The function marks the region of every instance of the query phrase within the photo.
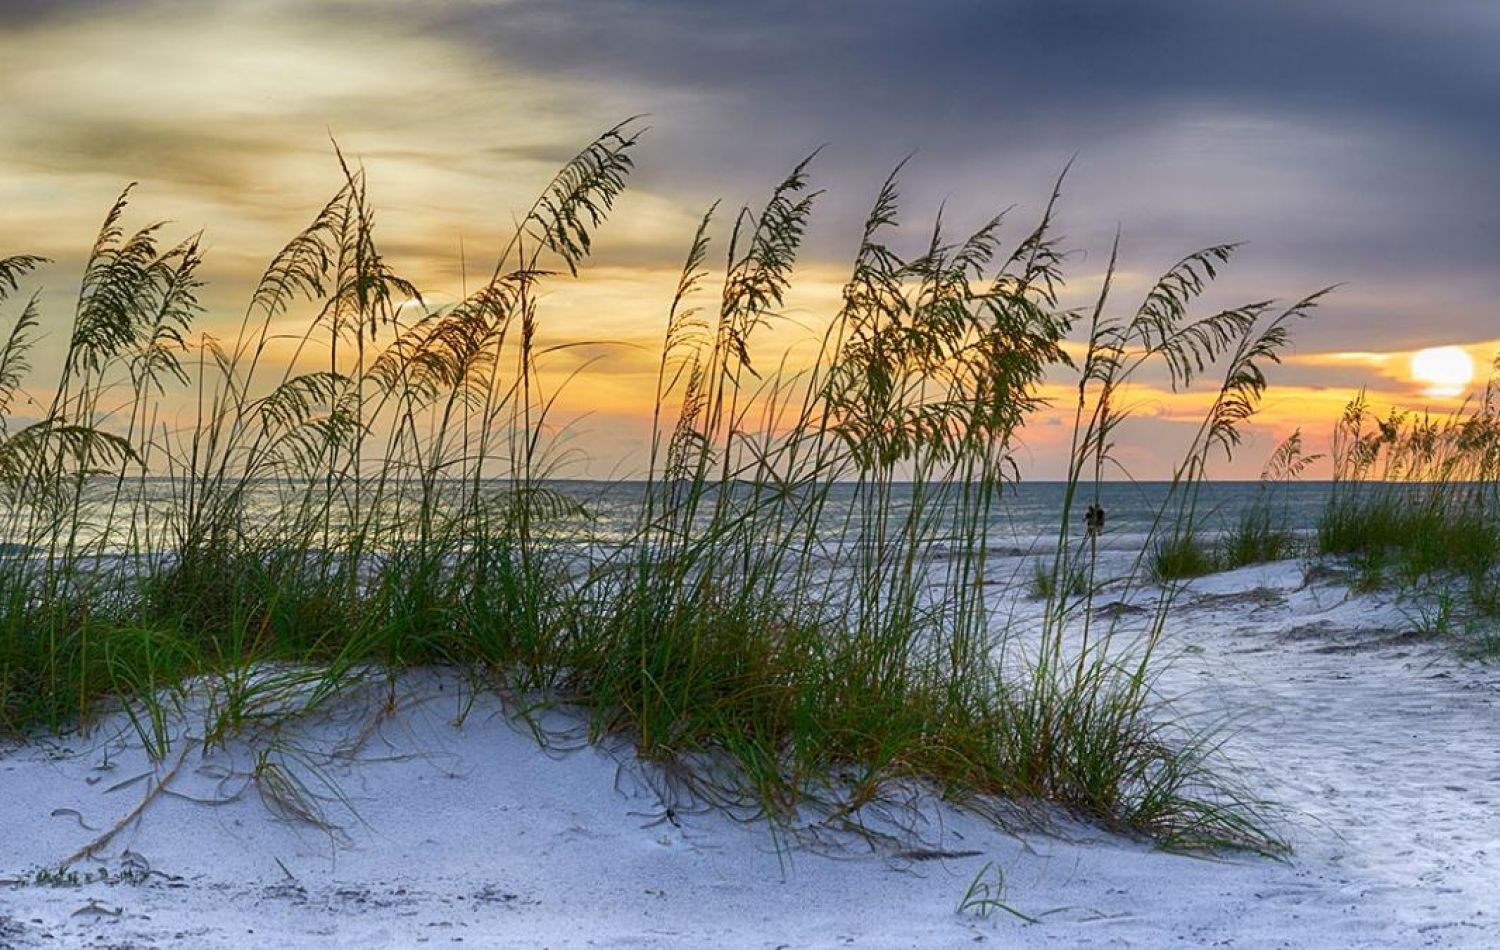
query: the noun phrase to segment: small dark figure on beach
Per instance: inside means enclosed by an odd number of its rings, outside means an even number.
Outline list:
[[[1090,504],[1085,515],[1085,524],[1089,535],[1097,535],[1103,532],[1106,519],[1105,510],[1100,505]]]

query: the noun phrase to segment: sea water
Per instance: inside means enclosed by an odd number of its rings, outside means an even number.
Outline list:
[[[1068,486],[1059,482],[1021,482],[1004,485],[983,532],[994,556],[1036,556],[1055,550],[1060,537],[1079,538],[1086,534],[1085,509],[1096,503],[1105,510],[1105,525],[1096,542],[1100,551],[1139,552],[1151,537],[1170,532],[1179,518],[1180,491],[1165,482],[1114,482],[1078,486],[1064,535],[1061,531]],[[89,542],[107,536],[103,551],[170,552],[180,525],[185,488],[164,477],[128,483],[117,499],[115,481],[103,479],[89,486],[79,515],[78,538]],[[1273,526],[1301,538],[1311,537],[1335,487],[1329,482],[1266,483],[1225,481],[1201,483],[1192,510],[1192,528],[1207,540],[1232,527],[1247,512],[1258,507],[1270,512]],[[543,487],[576,502],[577,509],[559,525],[538,524],[536,536],[608,545],[627,542],[636,529],[648,486],[642,481],[549,480]],[[314,512],[321,509],[324,486],[283,482],[250,484],[242,497],[242,512],[248,524],[272,525],[295,516],[295,507],[306,502]],[[838,544],[839,533],[851,530],[850,508],[861,504],[856,486],[837,483],[828,489],[819,529],[827,543]],[[1,520],[9,537],[0,538],[0,556],[17,553],[38,539],[35,522],[20,510]],[[383,489],[385,503],[396,514],[385,522],[406,523],[420,489],[416,483]],[[326,517],[334,528],[348,517],[356,491],[346,483]],[[898,519],[912,501],[912,487],[897,484],[889,494],[889,513]],[[513,489],[508,481],[484,482],[483,491],[498,500]],[[935,533],[956,532],[959,526],[939,523]],[[374,497],[369,487],[361,489],[365,505]]]

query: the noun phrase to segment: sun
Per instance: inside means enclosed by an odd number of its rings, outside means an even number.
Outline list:
[[[1414,354],[1411,361],[1411,374],[1414,381],[1423,385],[1425,394],[1436,397],[1451,397],[1461,395],[1473,380],[1475,375],[1475,365],[1471,356],[1462,348],[1455,346],[1442,346],[1422,349]]]

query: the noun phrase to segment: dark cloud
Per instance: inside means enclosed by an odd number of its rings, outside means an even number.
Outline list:
[[[1295,296],[1332,282],[1349,283],[1298,336],[1301,349],[1389,349],[1500,336],[1500,55],[1500,5],[1490,0],[1311,2],[1307,0],[760,0],[743,4],[681,0],[523,1],[266,3],[266,17],[350,49],[366,49],[360,28],[379,22],[395,37],[421,33],[444,40],[445,56],[563,90],[545,112],[602,128],[630,112],[649,112],[653,131],[641,148],[638,187],[686,205],[755,202],[793,161],[825,142],[814,176],[828,191],[809,237],[809,255],[826,262],[848,256],[872,193],[891,166],[915,150],[902,186],[914,243],[941,203],[954,230],[970,226],[1017,201],[1015,236],[1034,216],[1056,173],[1076,154],[1061,217],[1080,275],[1098,271],[1117,227],[1123,228],[1126,267],[1142,274],[1160,271],[1186,250],[1227,239],[1249,242],[1215,301]],[[177,122],[143,104],[140,116],[50,115],[9,131],[8,161],[31,172],[100,173],[161,180],[255,204],[276,203],[282,183],[263,179],[270,154],[293,147],[321,148],[324,141],[286,142],[239,114]],[[505,97],[483,88],[434,92],[421,79],[447,63],[388,55],[384,68],[424,90],[411,101],[318,100],[316,115],[294,94],[277,101],[277,115],[312,129],[358,133],[494,122],[479,153],[392,141],[364,152],[377,179],[383,168],[427,167],[459,174],[473,161],[561,163],[569,151],[549,130],[528,131],[525,117],[477,115]],[[0,0],[0,25],[9,27],[202,13],[209,0]],[[689,239],[690,224],[675,244],[662,234],[599,243],[605,263],[673,266]]]
[[[9,28],[23,27],[47,21],[98,14],[127,11],[131,5],[130,0],[0,0],[0,23]]]
[[[423,28],[459,37],[538,73],[592,84],[653,114],[657,130],[642,177],[653,187],[748,200],[784,166],[820,142],[833,144],[821,163],[822,184],[834,182],[812,250],[833,256],[845,243],[883,171],[910,150],[919,150],[908,187],[914,208],[932,208],[945,197],[959,224],[1016,200],[1042,197],[1053,173],[1078,152],[1065,221],[1079,246],[1101,250],[1119,223],[1136,262],[1147,271],[1194,246],[1225,239],[1248,239],[1246,292],[1294,295],[1325,283],[1348,280],[1360,293],[1333,302],[1306,338],[1322,346],[1357,345],[1493,336],[1494,301],[1500,294],[1500,56],[1500,5],[1484,2],[1419,4],[1390,0],[1349,3],[1036,0],[1032,2],[771,2],[724,4],[677,0],[588,0],[567,4],[520,0],[498,6],[460,5],[433,12],[400,11]]]
[[[1488,3],[1415,5],[1399,0],[1369,0],[1360,4],[1306,3],[1299,0],[1200,3],[1181,0],[1033,0],[1029,2],[779,2],[707,4],[690,0],[588,0],[564,5],[525,0],[496,7],[462,5],[432,14],[431,25],[462,33],[538,70],[705,91],[732,108],[752,105],[790,123],[884,119],[890,134],[987,123],[1027,141],[1039,135],[1070,140],[1118,133],[1165,109],[1203,106],[1306,111],[1405,122],[1491,145],[1500,140],[1500,126],[1490,120],[1500,105],[1500,72],[1490,55],[1500,34],[1500,9]]]

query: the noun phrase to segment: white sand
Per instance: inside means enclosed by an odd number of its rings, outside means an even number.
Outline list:
[[[1227,748],[1253,787],[1287,807],[1286,830],[1298,849],[1289,863],[1247,857],[1218,861],[1170,855],[1069,824],[1060,836],[1009,837],[975,818],[929,802],[921,808],[923,847],[979,854],[922,861],[854,841],[778,854],[768,830],[707,811],[665,818],[645,772],[625,754],[592,749],[544,752],[483,697],[458,728],[459,691],[437,679],[421,680],[349,760],[310,759],[348,798],[324,806],[341,831],[334,836],[274,814],[245,776],[256,762],[243,742],[206,757],[192,749],[171,782],[89,867],[151,869],[144,882],[0,886],[0,946],[367,947],[457,943],[473,946],[955,946],[972,942],[1019,946],[1497,946],[1500,934],[1500,671],[1460,663],[1444,645],[1391,639],[1413,624],[1388,597],[1350,598],[1334,584],[1303,586],[1301,568],[1288,562],[1196,582],[1172,627],[1172,643],[1185,651],[1164,681],[1188,712],[1238,715]],[[136,741],[115,721],[91,734],[0,750],[0,877],[26,878],[76,851],[142,803],[151,767]],[[1031,925],[1002,913],[983,919],[954,912],[975,874],[990,860],[1005,869],[1007,904],[1042,920]],[[359,720],[310,724],[295,741],[324,754],[359,733]],[[181,745],[155,770],[159,776],[177,763]]]

